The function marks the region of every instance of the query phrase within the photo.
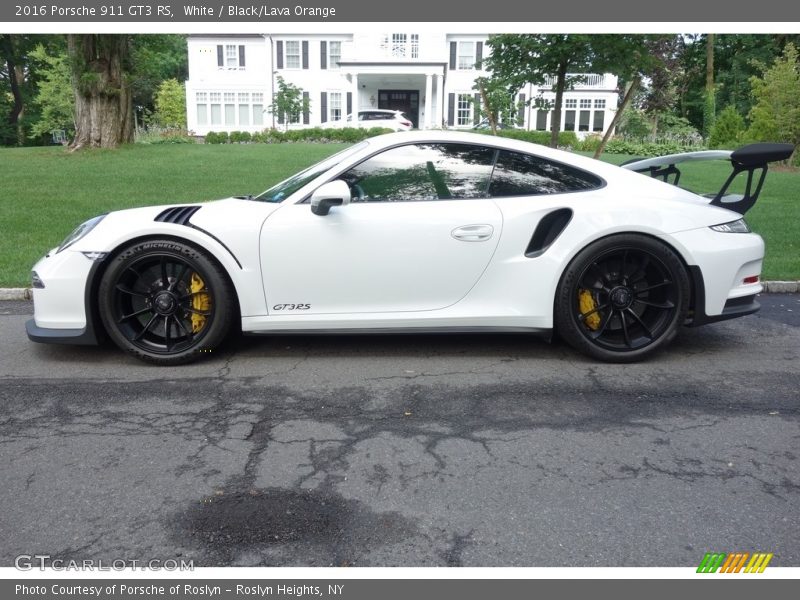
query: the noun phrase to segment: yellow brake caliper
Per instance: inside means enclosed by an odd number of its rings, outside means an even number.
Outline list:
[[[597,306],[594,297],[590,291],[586,289],[580,289],[578,293],[579,307],[581,314],[591,313],[584,318],[584,322],[590,330],[595,331],[599,328],[601,321],[600,316],[598,311],[593,312]]]
[[[206,292],[202,292],[205,288],[205,284],[197,272],[193,272],[191,276],[190,289],[192,293],[192,308],[196,311],[208,312],[211,307],[211,300],[210,295]],[[201,331],[205,325],[207,318],[205,315],[194,312],[191,313],[192,331],[195,334]]]

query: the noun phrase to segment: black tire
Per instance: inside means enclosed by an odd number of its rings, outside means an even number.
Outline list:
[[[207,254],[186,243],[170,240],[149,240],[128,246],[114,257],[103,275],[98,291],[100,315],[109,337],[122,349],[142,360],[164,366],[189,363],[215,349],[230,331],[235,312],[235,297],[230,283],[221,266]]]
[[[686,317],[690,298],[690,282],[683,262],[673,250],[655,238],[637,234],[620,234],[601,239],[582,250],[569,265],[563,274],[556,295],[554,310],[556,329],[563,339],[577,350],[599,360],[611,362],[633,362],[647,358],[667,345],[675,336]]]

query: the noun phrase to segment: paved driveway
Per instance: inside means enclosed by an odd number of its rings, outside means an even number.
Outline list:
[[[773,565],[800,566],[800,409],[800,295],[764,295],[765,310],[755,316],[684,332],[668,351],[649,363],[625,366],[594,363],[565,347],[517,335],[246,338],[197,365],[178,368],[149,367],[110,349],[31,345],[22,327],[32,308],[28,303],[0,303],[0,539],[0,565],[10,567],[18,554],[45,553],[60,559],[193,559],[196,565],[515,566],[696,566],[706,551],[774,551]]]

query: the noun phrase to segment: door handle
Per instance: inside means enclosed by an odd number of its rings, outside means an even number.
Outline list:
[[[478,224],[476,225],[467,225],[456,228],[451,232],[451,236],[459,241],[472,242],[477,242],[489,240],[492,237],[494,230],[493,226],[488,224]]]

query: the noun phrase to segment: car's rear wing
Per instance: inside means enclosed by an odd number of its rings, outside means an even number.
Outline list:
[[[718,193],[711,195],[711,205],[720,206],[744,214],[754,205],[762,189],[769,163],[788,159],[794,150],[793,144],[767,143],[757,143],[744,146],[734,151],[717,150],[682,153],[646,159],[635,159],[622,164],[622,168],[649,175],[654,178],[659,178],[668,183],[678,185],[682,173],[676,166],[681,163],[711,160],[730,160],[733,170]],[[733,182],[742,173],[746,173],[747,180],[743,194],[727,193]]]

